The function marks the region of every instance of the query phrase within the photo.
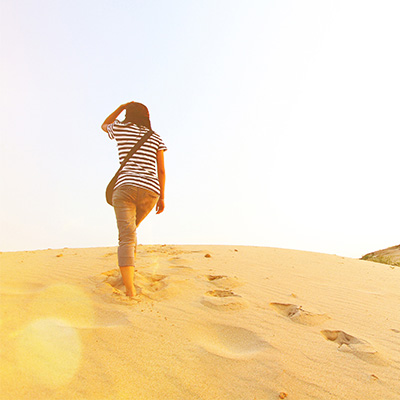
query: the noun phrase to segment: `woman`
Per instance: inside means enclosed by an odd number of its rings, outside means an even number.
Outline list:
[[[116,216],[119,233],[118,262],[127,296],[133,297],[137,294],[134,285],[134,270],[137,242],[135,230],[156,204],[156,213],[160,214],[164,209],[164,194],[165,180],[164,153],[167,149],[161,138],[157,133],[153,132],[150,136],[130,159],[122,170],[115,185],[112,200]],[[122,105],[106,118],[101,127],[109,135],[110,139],[115,139],[117,143],[120,163],[131,149],[151,128],[148,109],[141,103],[131,102]],[[125,121],[120,122],[117,118],[126,109]]]

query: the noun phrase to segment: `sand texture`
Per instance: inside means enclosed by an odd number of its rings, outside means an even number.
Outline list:
[[[136,281],[137,299],[129,300],[125,297],[117,268],[116,248],[63,249],[22,252],[5,252],[0,254],[1,332],[1,399],[76,399],[261,400],[286,399],[400,400],[400,267],[324,254],[261,247],[148,245],[138,248]]]

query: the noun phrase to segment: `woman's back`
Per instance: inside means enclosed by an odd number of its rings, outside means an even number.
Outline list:
[[[115,188],[127,184],[149,190],[159,194],[160,190],[156,164],[158,151],[167,149],[161,138],[157,133],[153,132],[150,137],[146,140],[134,155],[129,160],[119,175]],[[140,126],[129,122],[127,123],[116,120],[111,124],[107,128],[110,139],[115,139],[117,142],[120,164],[128,153],[133,147],[150,129],[144,126]]]

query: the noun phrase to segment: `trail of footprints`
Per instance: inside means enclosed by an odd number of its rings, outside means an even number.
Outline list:
[[[386,364],[384,362],[370,343],[366,341],[353,336],[341,330],[323,330],[319,333],[327,340],[338,344],[338,350],[350,352],[357,356],[365,361],[375,364]],[[278,303],[273,302],[269,304],[273,310],[294,322],[305,325],[312,326],[319,325],[331,318],[326,314],[316,314],[305,310],[300,306],[292,304]]]
[[[121,275],[118,269],[112,269],[101,274],[91,280],[98,284],[97,285],[95,291],[101,294],[111,295],[116,302],[129,303],[141,301],[142,298],[147,298],[153,300],[160,300],[169,293],[168,288],[167,275],[159,274],[154,274],[138,271],[135,272],[135,287],[137,291],[137,296],[133,299],[128,299],[125,295],[125,291]]]
[[[203,306],[220,311],[235,311],[247,308],[250,304],[241,296],[235,293],[233,289],[244,284],[235,277],[229,277],[225,275],[210,275],[200,277],[202,287],[205,282],[209,289],[200,297],[200,302]],[[327,340],[337,344],[339,350],[350,352],[367,362],[378,364],[384,363],[371,344],[366,341],[353,336],[341,330],[321,330],[321,334]],[[174,285],[170,285],[171,275],[154,274],[141,271],[135,271],[135,285],[137,289],[138,299],[143,298],[159,300],[169,295],[179,292],[179,288],[173,288]],[[305,310],[300,306],[293,304],[271,302],[270,307],[277,313],[296,323],[308,326],[318,326],[331,318],[326,314],[316,314]],[[124,288],[118,268],[103,273],[92,280],[97,283],[97,290],[117,297],[122,301],[126,301],[124,294]],[[190,261],[177,256],[175,251],[175,256],[169,259],[172,275],[193,275],[194,269],[188,265]]]
[[[193,279],[195,272],[193,268],[189,266],[190,260],[181,257],[182,251],[173,250],[169,252],[167,247],[164,252],[172,256],[168,261],[168,270],[167,274],[156,274],[147,272],[145,268],[140,268],[135,271],[135,286],[137,291],[137,295],[133,302],[145,300],[147,298],[153,300],[160,300],[171,295],[173,295],[185,290],[189,286],[197,286],[199,291],[205,284],[209,287],[200,298],[200,303],[207,307],[221,311],[238,310],[248,307],[247,301],[237,294],[233,292],[234,288],[243,285],[236,277],[229,277],[225,275],[208,275],[197,277]],[[92,279],[96,284],[96,291],[101,294],[111,295],[114,300],[118,302],[132,302],[127,299],[124,292],[124,287],[120,273],[118,269],[114,269],[107,271]],[[151,258],[152,249],[148,249],[147,253],[143,254],[143,262],[147,257]],[[104,257],[115,255],[112,253],[108,253]]]
[[[239,310],[248,307],[248,303],[238,294],[234,293],[232,289],[241,285],[242,284],[237,278],[233,278],[223,275],[207,275],[206,278],[209,284],[210,288],[203,296],[201,299],[201,303],[205,306],[213,309],[226,311],[229,310]]]

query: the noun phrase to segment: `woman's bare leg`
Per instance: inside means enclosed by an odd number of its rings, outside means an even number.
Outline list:
[[[137,244],[136,228],[140,223],[148,214],[157,202],[158,198],[157,194],[147,190],[134,187],[128,187],[121,186],[115,190],[113,197],[113,203],[115,211],[119,233],[118,262],[120,269],[127,296],[132,297],[136,296],[136,290],[134,285],[135,263]]]
[[[134,284],[134,266],[123,266],[125,267],[120,267],[120,269],[124,285],[126,289],[126,295],[129,297],[134,297],[136,294],[136,290]]]

